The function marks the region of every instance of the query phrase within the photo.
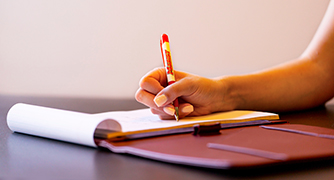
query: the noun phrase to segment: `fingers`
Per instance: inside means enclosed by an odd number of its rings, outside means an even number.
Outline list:
[[[158,108],[154,102],[153,100],[155,97],[155,95],[146,91],[141,88],[139,88],[136,93],[135,97],[137,101],[151,108]]]
[[[152,94],[140,88],[136,93],[136,97],[135,95],[137,101],[151,108],[151,112],[154,114],[159,115],[160,119],[172,119],[174,118],[175,108],[171,104],[164,107],[157,107],[153,100],[155,96],[155,95]]]
[[[161,108],[156,108],[158,109],[152,108],[151,107],[151,112],[154,114],[158,115],[160,118],[161,119],[168,120],[175,119],[174,115],[175,113],[175,108],[171,104]],[[190,104],[188,103],[181,103],[179,107],[179,118],[181,119],[189,115],[194,111],[194,107]]]
[[[193,78],[184,78],[162,89],[156,96],[153,100],[158,107],[162,107],[172,103],[175,99],[179,97],[183,97],[188,96],[194,93],[197,89],[196,83],[194,82]]]
[[[163,94],[155,96],[155,98],[153,100],[155,104],[159,107],[161,107],[165,105],[168,99],[165,94]]]
[[[163,87],[166,83],[166,75],[164,69],[165,68],[157,68],[149,72],[141,79],[139,84],[140,88],[137,91],[135,97],[137,101],[149,107],[154,108],[158,108],[154,102],[153,99],[155,98],[156,94],[160,92],[164,87]]]
[[[161,119],[174,119],[175,109],[175,107],[171,104],[169,104],[165,106],[159,107],[155,104],[153,100],[155,96],[141,89],[139,89],[136,94],[136,97],[137,101],[142,103],[147,106],[151,108],[151,112],[154,114],[158,115],[160,118]],[[191,104],[187,103],[180,103],[179,108],[179,118],[182,118],[189,115],[194,111],[194,107]]]
[[[164,68],[157,68],[147,73],[141,80],[139,84],[140,88],[137,91],[135,97],[137,101],[151,108],[152,113],[157,114],[162,119],[174,119],[175,109],[172,103],[175,99],[183,95],[191,93],[192,88],[188,87],[193,87],[191,84],[190,78],[184,78],[186,75],[186,73],[178,72],[180,80],[169,86],[167,86],[167,80],[165,70]],[[190,114],[194,111],[194,107],[188,103],[180,103],[179,108],[179,117],[181,118],[186,116]]]
[[[164,68],[157,68],[149,72],[141,79],[139,84],[140,88],[141,88],[153,94],[157,94],[159,92],[163,89],[167,82],[166,78],[166,74]]]
[[[165,106],[158,107],[154,101],[153,100],[155,97],[156,96],[140,88],[136,93],[136,97],[135,95],[137,101],[151,108],[151,112],[154,114],[158,115],[160,118],[161,119],[174,119],[175,109],[173,105],[171,104],[169,104]],[[194,108],[191,104],[187,103],[180,103],[179,108],[179,118],[182,118],[191,114],[194,110]]]
[[[185,103],[181,104],[179,108],[180,110],[180,118],[182,118],[191,114],[194,110],[194,109],[193,105],[192,105],[188,103]]]

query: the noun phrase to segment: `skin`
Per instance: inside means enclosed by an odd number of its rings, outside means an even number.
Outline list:
[[[209,114],[214,112],[243,109],[279,112],[301,110],[318,106],[324,104],[334,96],[334,0],[332,0],[329,5],[326,13],[316,33],[308,47],[300,57],[278,66],[258,72],[246,75],[217,77],[211,79],[179,71],[175,71],[177,81],[173,84],[167,87],[166,80],[166,74],[164,68],[157,68],[147,73],[141,80],[139,84],[140,87],[136,94],[136,100],[151,108],[152,113],[159,115],[161,119],[173,119],[174,108],[172,105],[173,100],[179,97],[180,105],[180,118],[187,116],[195,116]]]

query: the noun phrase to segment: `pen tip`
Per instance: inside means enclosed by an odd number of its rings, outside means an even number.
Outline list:
[[[179,121],[179,111],[178,107],[175,107],[175,117],[176,121]]]

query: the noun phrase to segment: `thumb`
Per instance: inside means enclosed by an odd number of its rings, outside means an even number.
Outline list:
[[[194,93],[196,88],[193,87],[195,87],[192,79],[188,78],[184,78],[180,80],[179,80],[163,89],[155,96],[154,100],[155,104],[159,107],[162,107],[172,103],[176,98],[189,95]]]

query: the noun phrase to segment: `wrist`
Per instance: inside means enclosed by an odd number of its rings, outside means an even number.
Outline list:
[[[216,111],[226,111],[238,109],[239,100],[240,98],[237,91],[236,90],[234,83],[233,77],[228,76],[224,77],[226,76],[222,77],[220,77],[213,79],[216,81],[218,89],[217,92],[219,95],[218,102],[219,100],[218,110]]]

